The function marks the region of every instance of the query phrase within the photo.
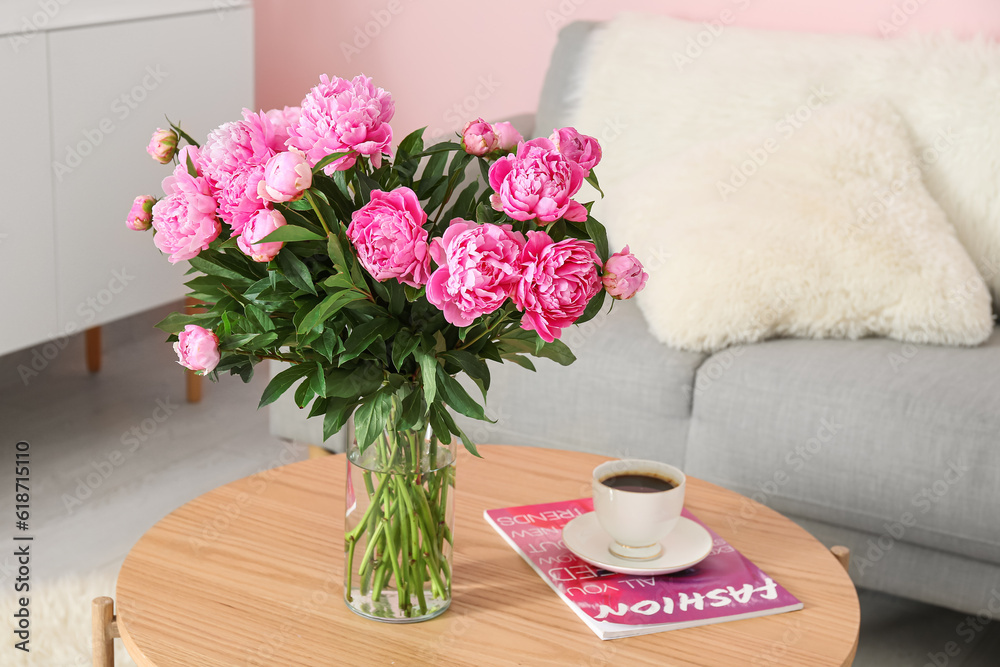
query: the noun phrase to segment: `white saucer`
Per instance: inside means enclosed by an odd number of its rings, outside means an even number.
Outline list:
[[[636,576],[668,574],[684,570],[700,562],[711,553],[713,541],[708,531],[695,521],[682,517],[674,529],[662,542],[663,554],[657,558],[646,561],[627,560],[613,555],[608,548],[611,538],[599,524],[596,513],[592,512],[574,518],[564,526],[562,536],[565,546],[578,557],[591,564],[609,571]]]

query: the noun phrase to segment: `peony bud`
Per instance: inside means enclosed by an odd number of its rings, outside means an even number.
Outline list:
[[[590,172],[601,160],[602,152],[598,141],[593,137],[581,134],[574,127],[565,127],[554,131],[550,138],[555,145],[557,150],[565,157],[580,166],[584,171],[584,176],[589,176]]]
[[[476,120],[468,122],[463,130],[462,145],[465,151],[471,155],[480,156],[486,155],[497,148],[497,139],[492,127],[489,123],[485,122],[481,117]]]
[[[178,363],[183,366],[202,375],[212,371],[220,362],[219,339],[213,332],[197,325],[187,325],[178,336],[178,340],[174,345],[174,349],[178,356]]]
[[[166,130],[158,128],[153,134],[147,147],[147,151],[151,157],[162,164],[166,164],[172,159],[176,149],[178,141],[178,135],[172,130]]]
[[[146,195],[135,197],[130,211],[128,215],[126,223],[129,229],[136,231],[144,231],[150,229],[152,225],[152,208],[156,201],[154,197]]]
[[[643,266],[639,260],[630,253],[628,245],[621,251],[610,256],[605,264],[602,281],[607,292],[615,299],[626,300],[633,296],[644,287],[649,275],[643,271]]]
[[[519,142],[523,141],[523,136],[514,127],[511,123],[506,121],[492,124],[492,128],[497,140],[497,147],[499,150],[508,151],[516,149]]]
[[[258,182],[257,195],[266,201],[277,202],[284,202],[293,201],[301,198],[303,191],[309,188],[312,182],[312,171],[308,161],[302,153],[293,149],[289,151],[277,153],[267,161],[264,171],[264,179]]]
[[[286,225],[286,221],[280,212],[270,209],[262,209],[252,216],[242,233],[237,239],[237,244],[242,252],[258,262],[267,262],[271,260],[279,253],[283,246],[283,242],[275,242],[261,243],[259,242],[280,227]]]

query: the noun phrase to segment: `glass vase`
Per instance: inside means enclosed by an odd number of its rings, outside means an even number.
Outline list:
[[[455,467],[455,439],[448,446],[416,429],[386,430],[362,450],[356,441],[348,447],[347,458],[345,541],[345,600],[351,610],[362,616],[386,622],[405,623],[430,619],[444,612],[451,602]]]

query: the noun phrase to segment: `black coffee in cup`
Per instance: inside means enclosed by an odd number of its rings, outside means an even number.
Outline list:
[[[640,493],[652,493],[666,491],[674,488],[679,485],[673,480],[649,474],[627,473],[612,475],[601,480],[602,484],[616,490]]]

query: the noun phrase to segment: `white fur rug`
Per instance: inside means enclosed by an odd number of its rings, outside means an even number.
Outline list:
[[[1000,292],[1000,44],[981,38],[967,41],[941,35],[882,40],[864,37],[763,31],[721,24],[712,26],[660,16],[625,14],[605,24],[591,39],[574,95],[576,108],[569,116],[579,130],[603,139],[604,159],[597,171],[609,200],[618,196],[616,187],[633,172],[660,158],[729,136],[777,129],[782,135],[807,123],[816,106],[877,98],[886,99],[902,116],[912,138],[925,186],[955,227],[959,238],[996,297]],[[599,202],[593,212],[606,223],[615,246],[634,241],[623,235]]]
[[[9,581],[4,584],[0,597],[0,616],[5,640],[0,652],[0,665],[7,667],[92,667],[91,632],[91,602],[95,597],[106,596],[113,598],[118,570],[116,566],[104,570],[83,574],[66,575],[57,579],[33,582],[30,594],[31,636],[29,654],[12,648],[10,639],[11,619],[15,610],[16,600]],[[117,667],[135,667],[135,663],[128,657],[120,639],[115,639],[115,663]]]

